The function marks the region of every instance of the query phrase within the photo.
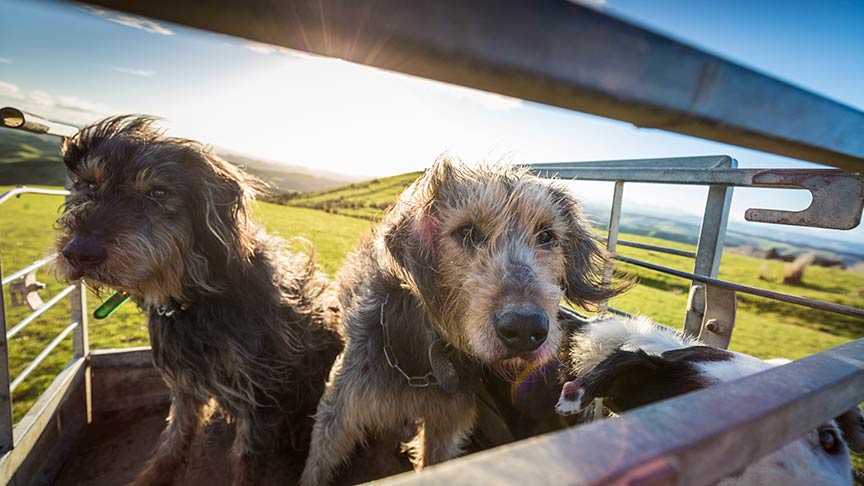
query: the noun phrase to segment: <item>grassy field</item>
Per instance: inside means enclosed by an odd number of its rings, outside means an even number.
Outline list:
[[[259,202],[256,211],[258,219],[272,233],[285,237],[302,236],[315,243],[322,268],[332,276],[344,257],[356,244],[382,210],[417,173],[353,185],[341,190],[316,193],[289,201],[292,207]],[[782,304],[739,294],[739,312],[731,349],[765,357],[799,358],[864,336],[864,321]],[[27,196],[4,204],[0,213],[0,248],[4,272],[9,273],[51,252],[53,225],[60,208],[60,198],[43,196]],[[756,275],[764,260],[724,253],[720,277],[742,283],[864,308],[864,275],[823,268],[808,268],[804,285],[792,287],[781,283],[783,262],[767,261],[769,281],[758,280]],[[620,269],[634,274],[641,282],[633,290],[613,301],[612,305],[634,313],[647,315],[663,323],[681,327],[689,282],[623,264]],[[91,348],[129,347],[148,344],[146,325],[138,310],[128,303],[106,321],[90,321]],[[66,324],[68,317],[68,305],[64,304],[35,322],[10,342],[10,374],[15,377]],[[71,338],[67,340],[13,395],[15,418],[19,419],[29,406],[71,357]],[[686,270],[692,270],[692,260],[644,250],[620,247],[621,254]],[[40,280],[49,285],[42,294],[45,300],[63,288],[47,270],[40,273]],[[7,294],[6,303],[10,328],[28,313],[27,307],[12,307]],[[623,238],[693,250],[692,246],[633,235],[622,235]],[[89,301],[91,311],[98,299],[91,295]]]

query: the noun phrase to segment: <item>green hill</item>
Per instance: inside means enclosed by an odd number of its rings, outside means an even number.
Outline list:
[[[14,130],[0,129],[0,185],[64,185],[65,171],[60,155],[60,139],[52,136],[38,136],[28,133]],[[310,170],[295,166],[288,166],[247,156],[217,151],[225,159],[243,167],[250,173],[266,181],[274,194],[316,191],[341,187],[350,182],[350,178],[335,174],[321,175]]]
[[[60,143],[59,138],[46,136],[36,136],[31,134],[9,130],[0,130],[0,185],[36,184],[49,185],[62,185],[65,177],[65,168],[62,163],[59,155]]]
[[[340,188],[278,199],[275,202],[297,207],[321,210],[329,213],[338,214],[370,220],[377,220],[386,208],[393,204],[399,194],[423,173],[413,172],[405,174],[351,184]]]

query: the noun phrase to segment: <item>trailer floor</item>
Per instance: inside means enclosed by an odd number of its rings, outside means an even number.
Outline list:
[[[166,424],[167,407],[116,414],[95,420],[76,441],[71,456],[66,459],[54,484],[58,486],[121,486],[131,482],[150,456],[160,433]],[[231,475],[228,454],[234,435],[233,427],[222,420],[214,420],[195,440],[189,460],[183,470],[179,471],[174,481],[175,485],[199,485],[214,486],[231,485]],[[405,458],[392,454],[375,454],[365,450],[362,457],[355,457],[338,482],[342,484],[354,484],[410,470],[410,465]],[[276,457],[266,461],[267,469],[255,484],[262,486],[296,484],[305,457]]]

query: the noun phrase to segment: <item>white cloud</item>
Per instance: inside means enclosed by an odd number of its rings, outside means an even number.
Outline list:
[[[578,4],[587,7],[592,8],[596,10],[601,10],[605,7],[609,0],[567,0],[573,3]]]
[[[122,25],[142,30],[152,33],[163,35],[174,35],[173,31],[152,20],[146,18],[92,6],[82,6],[81,9],[95,15],[103,18],[109,21]]]
[[[523,107],[523,101],[520,99],[483,91],[465,87],[428,80],[424,80],[431,91],[440,93],[479,105],[487,109],[497,111],[508,111]]]
[[[143,77],[150,77],[154,75],[156,71],[149,70],[139,69],[124,67],[113,67],[112,70],[117,72]]]
[[[0,58],[0,64],[13,64],[13,60],[9,58],[1,57]]]
[[[276,54],[280,54],[303,59],[317,59],[321,57],[319,56],[298,51],[275,45],[247,40],[242,43],[242,47],[255,53],[265,55]]]
[[[49,93],[48,91],[37,89],[26,92],[17,85],[0,80],[0,97],[10,99],[25,105],[34,106],[40,109],[57,109],[101,115],[111,112],[110,108],[103,104],[86,100],[76,96]]]
[[[103,104],[86,100],[75,96],[61,96],[56,97],[55,105],[59,108],[75,111],[79,111],[96,114],[105,114],[109,112],[110,108]]]
[[[0,96],[1,96],[13,99],[19,99],[23,98],[20,88],[16,85],[0,80]]]

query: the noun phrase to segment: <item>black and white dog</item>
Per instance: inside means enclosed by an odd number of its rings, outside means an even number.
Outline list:
[[[787,363],[786,359],[762,360],[749,355],[708,347],[671,329],[658,325],[646,318],[629,319],[615,317],[591,322],[573,336],[570,345],[569,381],[564,385],[557,409],[560,414],[567,415],[583,410],[596,398],[603,398],[604,406],[617,413],[727,381],[731,381]],[[849,451],[864,452],[864,418],[859,407],[856,407],[747,467],[741,474],[723,480],[716,486],[731,486],[852,485],[852,476]]]

